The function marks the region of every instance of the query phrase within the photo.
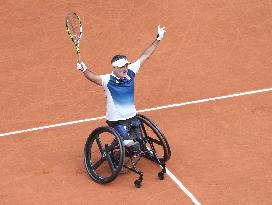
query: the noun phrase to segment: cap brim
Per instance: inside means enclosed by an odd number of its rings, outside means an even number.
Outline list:
[[[125,66],[125,65],[130,63],[127,59],[123,58],[121,59],[119,59],[113,62],[112,65],[112,66],[117,67],[121,67]]]

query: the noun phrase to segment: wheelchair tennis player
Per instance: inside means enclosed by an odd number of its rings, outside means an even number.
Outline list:
[[[134,102],[134,79],[140,68],[151,55],[153,54],[160,42],[164,37],[166,31],[164,27],[158,26],[158,31],[156,39],[146,48],[135,62],[131,63],[125,55],[116,55],[112,58],[111,62],[113,70],[110,74],[102,75],[98,75],[91,71],[86,65],[79,54],[77,64],[77,69],[81,71],[87,79],[96,84],[103,87],[106,94],[107,101],[106,118],[106,122],[109,126],[100,127],[94,130],[89,136],[85,145],[84,154],[84,160],[85,166],[90,177],[95,181],[102,184],[108,183],[114,180],[123,168],[136,173],[140,176],[134,183],[135,187],[139,188],[143,179],[143,173],[138,169],[136,165],[140,158],[144,157],[149,160],[158,164],[163,169],[158,174],[159,179],[163,181],[166,170],[166,161],[170,159],[171,153],[169,145],[165,137],[152,121],[145,116],[137,114]],[[103,144],[99,136],[105,133],[110,133],[115,139],[109,144]],[[111,174],[106,176],[98,171],[102,165],[104,161],[108,161]],[[93,145],[96,140],[101,154],[97,161],[92,159],[93,155],[92,153],[94,149]],[[163,154],[158,156],[155,146],[159,146]],[[153,134],[149,135],[148,130],[151,129]],[[129,158],[127,162],[124,161],[126,156]],[[127,166],[130,160],[131,166]],[[137,161],[134,160],[138,157]]]
[[[125,147],[129,148],[136,151],[139,149],[139,143],[134,141],[128,137],[128,129],[127,125],[132,123],[137,126],[140,123],[134,119],[136,114],[136,110],[134,102],[134,79],[140,68],[145,62],[153,53],[156,49],[160,42],[164,37],[165,31],[166,33],[165,27],[158,26],[158,33],[156,38],[148,48],[144,50],[144,51],[136,61],[132,63],[130,63],[125,55],[116,55],[112,58],[111,62],[113,69],[112,74],[101,75],[97,75],[89,69],[83,61],[80,54],[77,63],[77,69],[83,72],[84,76],[89,80],[97,85],[102,86],[106,94],[107,102],[107,107],[106,114],[107,124],[115,129],[120,135],[124,139],[123,143]]]

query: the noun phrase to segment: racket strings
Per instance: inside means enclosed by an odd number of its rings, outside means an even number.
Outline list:
[[[71,36],[76,42],[80,41],[81,36],[82,32],[80,20],[78,19],[77,15],[73,13],[73,14],[68,15],[67,18],[67,24],[70,34],[71,32]]]

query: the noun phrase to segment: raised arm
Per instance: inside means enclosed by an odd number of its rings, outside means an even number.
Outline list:
[[[80,55],[78,55],[77,68],[78,70],[82,71],[85,77],[92,82],[98,85],[102,86],[102,80],[99,75],[96,74],[89,70],[89,69],[83,61]]]
[[[144,50],[144,51],[140,56],[138,59],[140,60],[140,64],[143,65],[146,60],[151,56],[156,49],[159,43],[163,38],[165,33],[166,32],[165,27],[162,27],[158,26],[158,32],[156,40],[151,43],[148,48]]]

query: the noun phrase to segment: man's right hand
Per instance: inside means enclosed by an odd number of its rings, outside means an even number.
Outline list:
[[[82,72],[86,72],[88,68],[87,67],[84,63],[85,62],[80,62],[80,64],[78,60],[77,65],[77,69]]]

